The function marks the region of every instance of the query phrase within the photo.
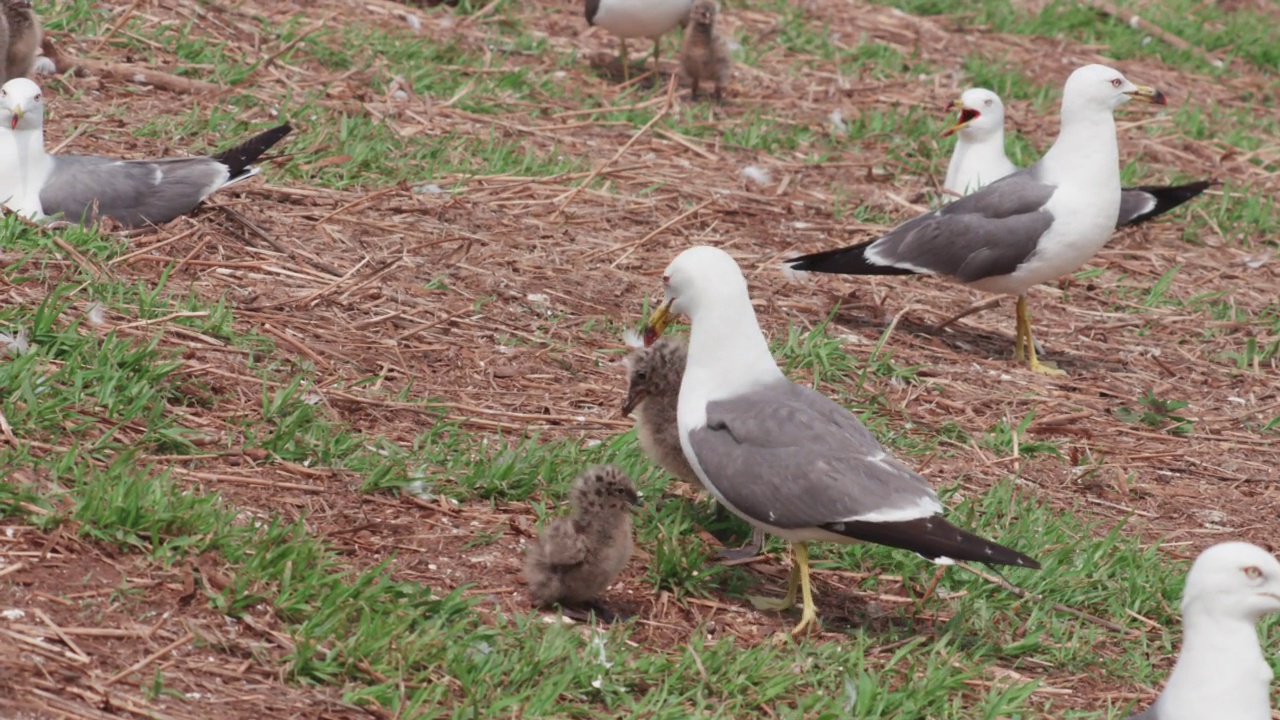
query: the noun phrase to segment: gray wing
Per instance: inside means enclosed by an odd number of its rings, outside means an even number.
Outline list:
[[[784,380],[735,398],[711,402],[707,407],[707,425],[690,433],[690,444],[699,466],[728,503],[746,515],[778,528],[789,529],[815,527],[897,509],[919,509],[922,516],[930,503],[941,510],[927,480],[891,456],[851,413],[820,393]]]
[[[208,157],[176,158],[125,161],[93,156],[59,156],[53,156],[54,166],[40,193],[42,209],[47,216],[62,214],[65,220],[88,223],[101,216],[110,217],[128,227],[165,223],[194,209],[202,200],[228,180],[229,172],[227,166]]]
[[[934,211],[907,222],[873,243],[864,252],[875,263],[950,276],[965,283],[1011,273],[1034,253],[1040,238],[1053,222],[1053,216],[1044,207],[1057,188],[1037,180],[1033,169],[1019,171]]]

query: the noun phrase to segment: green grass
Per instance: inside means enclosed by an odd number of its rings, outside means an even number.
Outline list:
[[[203,453],[244,451],[337,474],[368,497],[423,492],[479,510],[527,502],[537,523],[558,515],[571,478],[586,465],[614,461],[634,476],[648,503],[636,518],[636,542],[651,558],[632,580],[641,593],[668,593],[676,605],[706,598],[743,607],[748,593],[776,593],[780,584],[748,568],[707,564],[714,550],[696,536],[699,527],[745,535],[741,521],[713,522],[711,506],[666,497],[668,481],[641,456],[631,431],[600,438],[477,433],[446,417],[445,400],[410,384],[383,389],[378,376],[350,378],[334,387],[420,405],[421,431],[408,442],[395,442],[334,418],[317,399],[315,369],[283,360],[271,339],[245,330],[228,300],[195,296],[162,276],[149,283],[100,278],[65,260],[58,238],[99,264],[131,251],[129,240],[82,230],[41,231],[0,219],[1,277],[27,300],[0,307],[0,332],[28,331],[33,351],[0,361],[0,408],[21,442],[0,444],[0,469],[28,471],[37,481],[0,483],[0,516],[50,529],[62,525],[88,541],[166,568],[207,551],[227,562],[233,582],[225,589],[201,588],[197,602],[231,617],[268,607],[295,645],[278,669],[291,684],[336,687],[348,702],[386,708],[402,717],[902,718],[1103,718],[1107,710],[1062,711],[1035,689],[1065,677],[1104,676],[1125,687],[1158,685],[1179,633],[1151,633],[1133,612],[1173,629],[1184,566],[1137,542],[1122,522],[1095,521],[1089,507],[1048,507],[1023,483],[1008,477],[978,496],[967,477],[934,477],[954,522],[1037,556],[1044,571],[1008,570],[1009,579],[1046,600],[1023,599],[958,569],[947,571],[938,597],[918,606],[883,606],[842,597],[838,582],[860,592],[892,592],[887,580],[818,575],[819,602],[837,639],[750,644],[694,627],[685,642],[648,646],[640,622],[596,631],[545,623],[533,610],[511,613],[459,588],[433,588],[402,579],[394,557],[371,567],[356,564],[302,518],[269,512],[256,523],[239,522],[245,510],[182,475]],[[593,131],[628,139],[658,108],[616,108],[572,80],[528,69],[526,54],[560,69],[584,61],[527,28],[518,3],[502,2],[485,49],[346,22],[314,29],[307,18],[263,28],[262,56],[310,33],[278,61],[362,73],[379,102],[397,76],[422,98],[453,105],[425,130],[407,116],[350,112],[327,101],[322,87],[279,100],[280,118],[296,123],[291,162],[272,169],[282,181],[334,188],[368,188],[441,181],[452,190],[474,175],[548,176],[587,171],[599,160],[517,128],[529,108],[597,109]],[[1037,407],[1021,398],[1007,399],[1008,419],[983,427],[956,420],[923,427],[885,389],[933,390],[927,372],[900,357],[886,331],[874,347],[851,346],[827,320],[808,330],[794,324],[772,347],[789,376],[838,399],[910,465],[964,446],[1067,466],[1064,442],[1027,437]],[[847,133],[834,133],[826,117],[796,118],[783,107],[751,106],[713,122],[706,107],[685,105],[655,126],[702,141],[732,157],[774,157],[816,165],[882,149],[893,172],[939,175],[947,147],[935,138],[946,123],[941,96],[936,108],[871,104],[846,112]],[[1246,308],[1221,292],[1192,296],[1174,267],[1156,279],[1085,270],[1077,279],[1102,279],[1124,313],[1168,307],[1242,324],[1249,332],[1204,329],[1216,361],[1233,372],[1273,372],[1280,341],[1280,305]],[[882,42],[834,35],[786,1],[750,4],[783,19],[776,41],[743,44],[746,65],[782,52],[795,73],[829,68],[848,77],[906,81],[945,70]],[[896,6],[1009,32],[1108,44],[1117,58],[1157,56],[1182,68],[1215,75],[1198,55],[1143,41],[1141,33],[1063,1],[1036,18],[996,0],[961,8],[934,0],[901,0]],[[134,133],[209,152],[276,119],[249,90],[138,123],[119,106],[94,130],[110,141]],[[110,42],[148,59],[162,45],[195,77],[231,84],[253,79],[262,58],[202,43],[194,23],[152,26],[135,17]],[[1247,61],[1274,68],[1276,52],[1258,18],[1178,0],[1149,10],[1154,21],[1213,51],[1229,43]],[[1177,133],[1248,152],[1280,132],[1273,114],[1209,108],[1187,101],[1139,133]],[[1231,245],[1272,247],[1280,216],[1273,197],[1199,199],[1184,238],[1194,243],[1212,221]],[[901,576],[914,589],[927,583],[933,568],[910,553],[869,545],[816,545],[816,568]],[[1060,79],[1033,79],[1003,57],[962,57],[965,76],[1040,114],[1054,112]],[[166,334],[178,327],[242,351],[252,392],[217,389]],[[1195,432],[1183,400],[1136,392],[1117,412],[1118,421],[1177,435]],[[48,15],[51,30],[94,36],[107,32],[116,17],[87,0],[74,0]],[[128,322],[191,313],[129,334],[89,326],[86,311],[94,302]],[[897,218],[836,189],[838,217],[889,224]],[[564,362],[553,331],[576,318],[558,315],[534,322],[528,334],[547,341],[547,362]],[[1076,607],[1139,632],[1134,640],[1052,608],[1052,602]],[[502,522],[475,526],[468,547],[500,546],[508,532]],[[212,439],[198,414],[227,406],[239,411]],[[154,698],[172,692],[161,670],[134,679]],[[1024,165],[1039,152],[1015,132],[1009,154]],[[1140,157],[1122,169],[1128,183],[1159,171]],[[1038,681],[988,684],[997,668],[1009,668]],[[449,294],[448,277],[421,277],[422,288]],[[590,320],[581,331],[618,335],[610,320]],[[617,105],[641,103],[661,90],[636,88]],[[1280,432],[1279,417],[1244,429],[1262,435]],[[513,334],[495,340],[513,346],[532,342]],[[1272,621],[1262,631],[1272,645],[1280,636]],[[1100,442],[1079,463],[1098,462]],[[464,2],[463,15],[486,5]],[[1266,92],[1252,100],[1274,108]]]
[[[20,437],[68,447],[66,453],[41,453],[21,444],[0,449],[0,463],[49,480],[29,485],[3,485],[0,509],[22,517],[18,502],[33,503],[54,513],[30,518],[49,526],[73,520],[83,537],[169,565],[211,551],[228,562],[233,582],[223,590],[204,588],[201,602],[232,617],[266,603],[296,644],[283,669],[290,682],[339,686],[348,701],[392,708],[406,717],[588,716],[744,717],[767,707],[778,717],[1022,717],[1049,707],[1034,683],[971,687],[997,664],[1036,675],[1039,662],[1066,672],[1102,672],[1134,682],[1159,682],[1142,652],[1171,650],[1164,639],[1147,636],[1119,658],[1092,651],[1110,632],[1009,593],[961,571],[948,572],[941,589],[963,599],[930,604],[954,616],[937,624],[908,606],[854,625],[828,618],[844,635],[839,641],[766,643],[745,650],[728,637],[712,641],[695,631],[687,645],[664,649],[627,646],[638,627],[621,624],[598,635],[542,623],[536,613],[485,615],[462,591],[426,587],[397,579],[390,564],[354,568],[301,520],[269,516],[254,524],[236,522],[241,510],[213,494],[195,492],[152,455],[198,454],[178,406],[227,400],[208,389],[194,400],[184,361],[162,338],[89,333],[75,312],[89,297],[123,317],[152,317],[202,306],[209,314],[180,322],[239,348],[253,348],[262,397],[221,447],[262,449],[272,458],[354,473],[367,492],[397,492],[411,482],[465,504],[531,500],[540,518],[550,515],[576,471],[593,462],[617,462],[639,479],[649,505],[637,516],[637,541],[653,558],[637,582],[676,598],[709,597],[744,605],[747,592],[776,592],[778,585],[742,568],[706,565],[711,549],[688,538],[708,519],[709,507],[661,499],[666,480],[649,468],[629,432],[595,444],[572,440],[482,438],[438,422],[405,448],[330,420],[309,401],[307,373],[270,361],[269,342],[232,331],[233,312],[220,305],[202,305],[164,286],[92,286],[68,277],[36,306],[12,306],[0,311],[0,326],[31,328],[32,351],[0,366],[1,407]],[[1143,550],[1113,527],[1092,527],[1083,514],[1044,508],[1007,482],[981,497],[945,492],[954,522],[1034,552],[1045,565],[1044,572],[1009,571],[1011,578],[1034,593],[1128,624],[1127,608],[1166,622],[1180,580],[1152,550]],[[842,396],[859,395],[872,428],[897,424],[869,389],[893,377],[912,378],[881,346],[869,361],[851,356],[823,324],[809,332],[794,332],[775,346],[785,368]],[[815,567],[884,572],[924,584],[929,566],[910,554],[874,546],[816,546]],[[4,268],[7,282],[31,282],[48,275],[34,257]],[[997,428],[982,442],[998,452],[1011,452],[1009,428]],[[24,226],[8,225],[11,241],[38,247],[45,241]],[[110,241],[77,236],[76,242],[109,255],[117,250]],[[163,675],[138,678],[154,695],[166,691]],[[472,543],[493,543],[500,528],[478,528]],[[840,595],[820,578],[818,592],[826,607]],[[1022,454],[1057,451],[1023,441]],[[874,592],[878,583],[868,579],[857,587]]]

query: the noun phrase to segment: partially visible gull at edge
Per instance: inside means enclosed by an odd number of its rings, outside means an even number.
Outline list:
[[[97,156],[48,154],[44,146],[43,126],[44,106],[40,87],[24,77],[7,82],[0,90],[0,167],[11,168],[0,177],[0,203],[30,219],[61,215],[66,221],[90,224],[101,217],[110,217],[127,228],[164,223],[193,210],[213,192],[258,174],[258,169],[250,165],[292,130],[287,123],[265,131],[241,144],[213,156],[140,160],[122,160]]]
[[[1121,203],[1118,150],[1113,110],[1130,99],[1164,105],[1165,96],[1153,88],[1134,85],[1115,69],[1095,64],[1079,68],[1070,75],[1063,90],[1060,136],[1046,154],[1032,167],[1012,174],[954,202],[906,222],[882,237],[852,246],[805,255],[786,261],[792,270],[861,275],[937,274],[987,292],[1017,296],[1014,356],[1039,373],[1062,374],[1060,370],[1037,359],[1025,294],[1029,288],[1077,270],[1105,244],[1114,230]]]
[[[645,341],[654,342],[676,314],[687,315],[691,323],[688,357],[678,402],[677,421],[684,455],[709,492],[724,506],[754,526],[791,542],[795,552],[787,595],[779,601],[754,600],[759,607],[782,609],[795,605],[797,585],[802,589],[803,613],[793,633],[801,633],[817,619],[809,579],[807,543],[815,541],[844,543],[867,541],[913,551],[940,564],[969,561],[1040,568],[1034,559],[958,528],[942,518],[943,507],[926,479],[893,457],[849,411],[818,392],[791,382],[778,368],[757,321],[743,274],[735,261],[722,250],[701,245],[682,252],[664,271],[665,299],[649,320]]]
[[[1280,613],[1280,561],[1260,547],[1245,542],[1228,542],[1212,546],[1199,555],[1188,574],[1181,605],[1183,620],[1182,648],[1165,688],[1151,707],[1127,720],[1272,720],[1270,685],[1274,675],[1259,643],[1256,624],[1266,615]]]
[[[948,166],[944,189],[958,196],[966,195],[1017,171],[1017,166],[1006,156],[1004,127],[1005,117],[1004,106],[998,95],[984,88],[971,88],[963,93],[952,105],[958,112],[957,122],[942,132],[943,136],[957,134],[957,141]],[[1201,194],[1213,183],[1209,179],[1180,185],[1162,186],[1140,186],[1121,188],[1121,205],[1116,227],[1119,228],[1144,222],[1180,206]]]

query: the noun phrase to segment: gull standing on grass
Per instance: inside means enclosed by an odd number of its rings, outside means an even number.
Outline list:
[[[957,141],[947,169],[944,189],[957,196],[964,196],[1019,170],[1005,154],[1004,126],[1005,116],[1002,100],[993,92],[983,88],[971,88],[963,93],[952,105],[959,113],[956,123],[942,132],[943,137],[957,133]],[[1207,180],[1172,186],[1139,186],[1122,188],[1117,228],[1141,223],[1174,209],[1201,194],[1212,182]]]
[[[1211,546],[1196,559],[1187,577],[1182,603],[1183,627],[1182,648],[1166,686],[1152,706],[1127,720],[1272,720],[1270,686],[1274,674],[1259,644],[1256,625],[1265,615],[1280,613],[1280,562],[1263,548],[1244,542],[1229,542]]]
[[[258,174],[258,169],[250,164],[291,131],[287,124],[264,131],[241,144],[213,156],[140,160],[121,160],[97,156],[51,155],[45,151],[43,133],[44,104],[40,86],[26,78],[8,80],[0,90],[0,168],[7,169],[0,176],[0,203],[30,219],[61,215],[66,221],[89,224],[101,217],[111,217],[126,228],[165,223],[194,209],[213,192]]]
[[[588,25],[601,27],[618,37],[621,45],[619,58],[622,64],[625,82],[630,80],[630,69],[626,39],[634,37],[647,37],[654,41],[653,58],[655,72],[657,71],[661,37],[676,27],[687,22],[694,0],[585,0],[584,12]]]
[[[795,549],[787,595],[780,600],[752,599],[759,608],[785,609],[794,606],[797,584],[802,590],[802,617],[792,634],[801,633],[817,619],[810,586],[807,542],[820,541],[847,544],[864,541],[910,550],[940,564],[969,561],[1040,568],[1034,559],[956,527],[942,518],[943,507],[926,479],[892,456],[849,411],[818,392],[791,382],[778,368],[757,321],[743,274],[734,260],[722,250],[701,245],[682,252],[664,271],[665,301],[654,311],[646,329],[646,342],[654,342],[676,314],[685,314],[691,322],[688,358],[680,391],[677,418],[681,444],[690,465],[717,500],[752,525],[789,541]]]
[[[848,247],[801,256],[787,261],[792,270],[861,275],[937,274],[990,293],[1017,295],[1014,357],[1034,371],[1051,374],[1064,373],[1037,359],[1025,293],[1033,286],[1056,279],[1081,267],[1104,245],[1113,232],[1121,205],[1119,159],[1113,110],[1130,99],[1164,105],[1165,96],[1153,88],[1135,85],[1114,69],[1094,63],[1075,70],[1064,85],[1060,133],[1056,141],[1040,161],[941,208],[908,221],[881,238]]]

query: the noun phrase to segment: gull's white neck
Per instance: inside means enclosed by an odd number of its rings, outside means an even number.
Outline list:
[[[1159,720],[1201,720],[1205,718],[1229,718],[1233,720],[1271,720],[1270,685],[1273,674],[1261,651],[1255,624],[1248,620],[1221,617],[1200,613],[1188,613],[1184,618],[1184,634],[1181,652],[1166,687],[1156,702]]]
[[[53,158],[45,152],[42,126],[33,129],[22,129],[6,133],[11,139],[13,156],[11,165],[12,171],[5,176],[13,179],[0,187],[0,197],[10,209],[30,219],[44,217],[39,195],[45,181],[52,169]],[[6,153],[11,148],[5,147]]]
[[[682,436],[706,423],[706,403],[741,394],[784,377],[770,351],[747,295],[743,292],[704,304],[691,319],[688,358],[680,391],[677,415]]]
[[[961,130],[950,160],[944,185],[945,189],[963,196],[972,193],[984,186],[1014,172],[1016,168],[1005,153],[1003,128],[993,133],[979,135],[975,137],[967,136],[965,131]]]
[[[1039,163],[1041,179],[1055,185],[1076,184],[1087,186],[1090,194],[1102,197],[1114,192],[1116,207],[1114,214],[1118,214],[1120,184],[1119,175],[1119,159],[1114,118],[1111,112],[1094,108],[1082,109],[1069,107],[1064,104],[1062,111],[1061,128],[1058,138]]]

